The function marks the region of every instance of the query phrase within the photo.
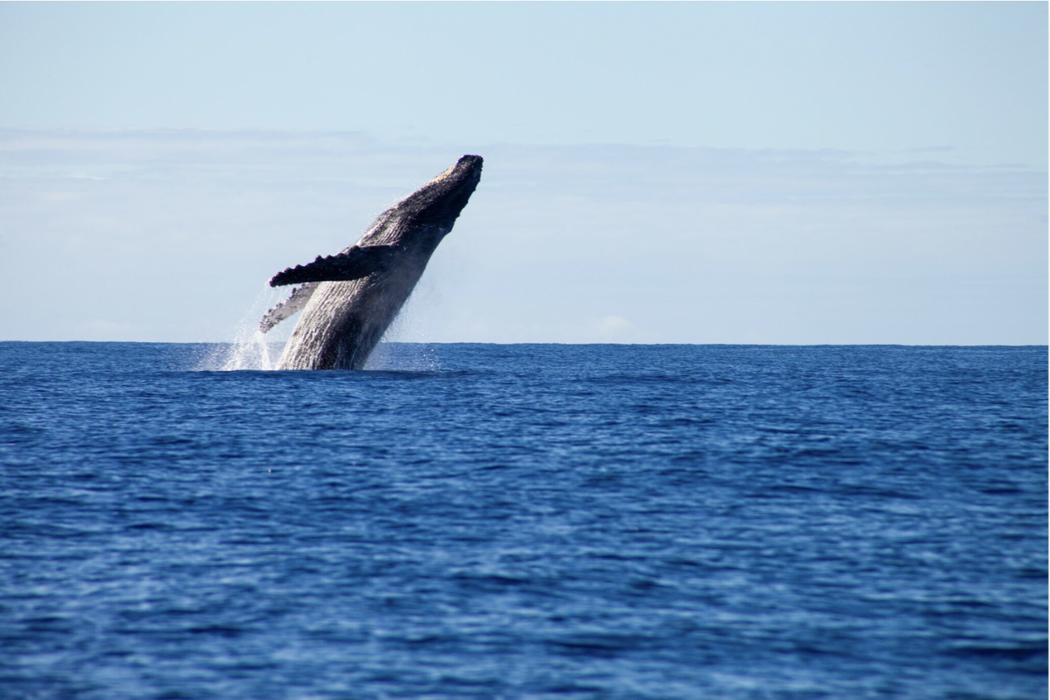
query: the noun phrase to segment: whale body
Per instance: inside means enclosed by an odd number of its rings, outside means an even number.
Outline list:
[[[277,365],[277,369],[361,369],[419,280],[433,252],[452,227],[480,181],[483,159],[475,155],[466,155],[450,168],[381,214],[359,240],[336,255],[317,258],[311,263],[286,269],[270,279],[270,286],[300,284],[286,301],[267,312],[259,325],[264,333],[299,310],[303,311]]]

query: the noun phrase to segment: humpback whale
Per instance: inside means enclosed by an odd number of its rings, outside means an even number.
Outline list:
[[[263,333],[298,311],[303,312],[288,341],[276,369],[361,369],[415,286],[437,246],[450,231],[480,180],[483,158],[466,154],[453,166],[381,214],[357,242],[335,255],[316,258],[313,262],[285,269],[270,280],[270,286],[298,285],[287,300],[267,312],[259,324]]]

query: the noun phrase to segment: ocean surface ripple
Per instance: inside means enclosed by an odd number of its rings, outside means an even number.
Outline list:
[[[200,345],[97,343],[0,343],[0,697],[5,699],[214,698],[1045,698],[1047,694],[1047,347],[387,345],[378,370],[359,372],[199,371],[216,348]]]

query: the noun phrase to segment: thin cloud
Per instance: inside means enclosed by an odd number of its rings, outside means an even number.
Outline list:
[[[83,326],[82,319],[101,317],[144,340],[230,340],[240,319],[274,270],[337,250],[356,239],[379,212],[469,151],[486,156],[485,174],[472,202],[437,252],[396,332],[404,339],[440,341],[588,342],[600,337],[629,342],[874,342],[1046,342],[1046,172],[1023,169],[968,168],[939,162],[928,152],[906,157],[836,151],[758,150],[620,146],[387,145],[360,133],[275,131],[0,129],[1,294],[21,301],[5,311],[4,333],[11,339],[74,339],[104,332]],[[48,284],[39,284],[39,260],[47,260]],[[986,292],[978,304],[969,292],[978,286]],[[103,302],[104,317],[91,310]]]

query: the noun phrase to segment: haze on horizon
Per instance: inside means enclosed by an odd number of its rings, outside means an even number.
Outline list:
[[[0,314],[0,340],[229,341],[281,296],[264,285],[276,270],[339,250],[361,234],[376,214],[469,152],[486,158],[483,180],[452,234],[441,244],[392,338],[436,342],[572,342],[1038,344],[1047,343],[1047,4],[823,4],[190,4],[0,4],[0,290],[10,302]]]

